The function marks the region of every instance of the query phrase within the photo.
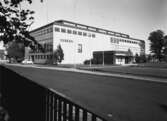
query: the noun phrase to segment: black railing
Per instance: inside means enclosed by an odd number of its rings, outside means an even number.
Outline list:
[[[46,92],[46,98],[45,102],[46,106],[46,120],[44,121],[106,121],[106,120],[90,111],[80,106],[69,100],[64,97],[57,94],[51,90],[47,89]]]
[[[0,72],[2,76],[0,74],[0,93],[2,92],[3,101],[2,102],[3,106],[6,108],[9,113],[10,119],[10,121],[28,121],[32,120],[39,121],[106,121],[105,119],[101,117],[81,106],[73,102],[72,99],[68,98],[52,89],[48,89],[48,88],[28,79],[5,67],[1,66],[0,67]]]

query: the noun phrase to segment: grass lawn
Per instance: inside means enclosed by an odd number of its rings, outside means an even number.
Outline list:
[[[83,106],[92,111],[108,119],[108,114],[112,114],[112,118],[115,121],[167,121],[167,84],[164,83],[150,82],[139,80],[111,77],[93,75],[71,72],[57,71],[55,70],[31,68],[8,66],[6,67],[29,79],[39,84],[47,87],[52,88],[65,95],[69,97],[76,103]]]
[[[167,68],[155,68],[143,66],[103,66],[105,67],[101,66],[97,66],[91,67],[85,66],[87,67],[81,66],[83,67],[79,67],[79,69],[94,71],[106,72],[111,73],[129,74],[133,75],[144,76],[148,76],[162,78],[167,78]]]
[[[75,68],[83,70],[95,71],[111,73],[115,73],[126,74],[142,76],[148,76],[162,78],[167,78],[167,63],[142,63],[142,64],[126,66],[114,65],[93,65],[89,66],[91,65],[87,65],[79,64],[81,65],[67,64],[51,65],[37,65],[40,66],[56,67],[65,68]]]

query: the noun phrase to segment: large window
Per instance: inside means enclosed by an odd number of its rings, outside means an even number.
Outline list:
[[[83,32],[83,36],[87,36],[87,33],[85,32]]]
[[[55,31],[58,32],[60,32],[60,28],[56,27],[55,26]]]
[[[61,28],[61,32],[66,33],[66,29]]]
[[[82,35],[82,32],[78,31],[78,35]]]
[[[72,32],[72,31],[68,29],[67,32],[67,33],[71,34]]]
[[[77,31],[73,30],[73,34],[77,34]]]

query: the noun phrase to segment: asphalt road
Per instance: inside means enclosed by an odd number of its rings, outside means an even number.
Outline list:
[[[79,73],[71,72],[67,72],[55,70],[42,69],[21,67],[7,66],[7,67],[24,76],[40,84],[53,89],[59,92],[68,97],[76,103],[81,105],[94,112],[108,119],[113,119],[117,121],[167,121],[167,84],[165,83],[152,82],[139,80],[122,78],[116,77],[102,76],[94,75]],[[108,113],[112,115],[112,117],[108,117]]]

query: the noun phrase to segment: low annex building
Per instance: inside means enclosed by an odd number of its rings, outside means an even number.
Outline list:
[[[45,52],[44,53],[40,51],[37,46],[35,51],[30,50],[27,55],[30,58],[35,62],[33,63],[46,63],[50,60],[52,59],[53,52],[54,52],[59,44],[62,48],[64,53],[64,59],[61,64],[83,64],[86,60],[90,60],[92,59],[98,64],[123,64],[132,62],[135,59],[133,58],[136,54],[140,55],[145,53],[145,44],[144,40],[136,39],[130,37],[129,35],[117,32],[107,30],[90,26],[85,25],[72,22],[64,20],[58,20],[46,25],[31,31],[31,35],[45,48]]]

